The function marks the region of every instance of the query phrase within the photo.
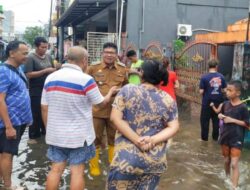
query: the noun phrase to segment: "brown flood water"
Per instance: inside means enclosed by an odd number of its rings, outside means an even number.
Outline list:
[[[161,179],[159,190],[225,190],[230,189],[229,181],[225,176],[223,169],[223,158],[220,153],[220,148],[218,144],[210,139],[208,142],[201,142],[199,139],[200,135],[199,118],[185,119],[181,118],[181,128],[168,152],[168,169]],[[38,144],[30,145],[27,144],[28,137],[27,130],[22,139],[20,146],[19,156],[14,159],[14,165],[13,182],[17,185],[21,184],[29,190],[40,190],[45,189],[45,182],[50,163],[46,157],[46,146],[43,139],[40,139]],[[103,161],[101,163],[103,174],[99,177],[92,178],[88,172],[88,166],[86,165],[85,175],[86,185],[85,190],[103,190],[105,186],[105,181],[108,173],[107,156],[107,151],[103,149],[101,157]],[[240,163],[240,171],[241,173],[239,182],[240,190],[250,190],[250,149],[244,149],[242,155]],[[65,190],[69,189],[69,170],[67,169],[62,177],[60,190]]]

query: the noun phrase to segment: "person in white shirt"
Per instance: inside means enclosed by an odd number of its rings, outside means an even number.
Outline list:
[[[47,156],[52,162],[52,166],[47,178],[46,189],[51,190],[58,189],[61,176],[68,162],[70,166],[71,176],[70,189],[73,190],[84,189],[84,180],[83,176],[84,172],[84,163],[90,160],[95,154],[95,145],[94,147],[95,134],[93,126],[92,113],[92,105],[105,106],[110,100],[111,96],[117,92],[117,87],[113,87],[105,97],[102,96],[93,78],[83,72],[87,69],[88,61],[88,54],[85,48],[74,46],[68,50],[68,63],[64,64],[61,69],[48,76],[45,82],[42,94],[41,106],[42,108],[42,115],[46,128],[46,142],[49,146]]]

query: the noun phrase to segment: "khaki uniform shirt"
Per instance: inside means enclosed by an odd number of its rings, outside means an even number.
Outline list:
[[[109,68],[106,64],[102,62],[98,62],[93,64],[88,67],[88,69],[87,73],[92,76],[95,80],[98,86],[100,91],[103,96],[106,96],[109,91],[111,87],[116,86],[120,88],[125,84],[127,83],[127,72],[126,67],[123,63],[117,62],[116,62],[112,68]],[[93,115],[94,117],[103,118],[109,118],[110,116],[113,100],[114,102],[114,97],[112,97],[110,103],[106,106],[101,108],[97,106],[93,106]]]

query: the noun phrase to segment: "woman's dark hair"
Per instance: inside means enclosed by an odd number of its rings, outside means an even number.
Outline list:
[[[107,48],[112,48],[116,50],[117,53],[117,49],[118,49],[116,44],[111,42],[108,42],[103,45],[103,50]]]
[[[26,45],[27,44],[21,41],[16,40],[9,42],[6,48],[5,55],[7,59],[10,55],[10,51],[16,51],[19,47],[20,44],[22,44]]]
[[[43,37],[36,37],[34,41],[34,45],[37,47],[39,47],[41,43],[48,43],[48,41]]]
[[[156,85],[160,84],[162,81],[164,86],[167,85],[168,81],[168,74],[166,66],[162,63],[158,61],[154,60],[144,60],[144,62],[142,65],[142,69],[143,73],[142,78],[145,82],[152,83],[150,84]]]

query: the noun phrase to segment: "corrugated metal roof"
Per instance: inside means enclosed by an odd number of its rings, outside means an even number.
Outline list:
[[[64,12],[56,23],[55,25],[60,27],[61,26],[72,26],[77,25],[82,22],[90,18],[98,13],[116,1],[114,0],[75,0],[68,9]]]

